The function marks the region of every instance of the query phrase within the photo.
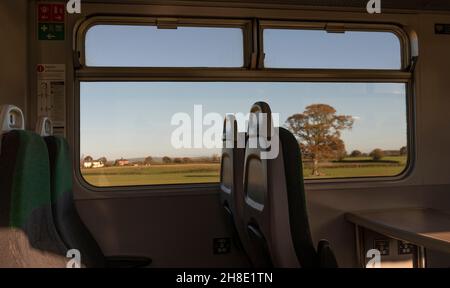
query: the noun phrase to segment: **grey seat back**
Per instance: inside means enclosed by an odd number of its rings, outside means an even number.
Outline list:
[[[243,202],[241,199],[242,195],[242,177],[244,149],[237,147],[237,123],[233,116],[228,115],[224,123],[223,138],[223,144],[221,160],[220,181],[220,200],[226,214],[231,220],[231,224],[234,226],[241,226],[238,221],[234,221],[235,218],[239,218],[242,214]]]
[[[239,133],[236,120],[233,115],[228,115],[225,120],[223,134],[223,144],[221,161],[220,186],[220,201],[223,208],[230,229],[233,235],[233,241],[236,247],[245,253],[249,250],[248,238],[243,219],[244,200],[243,189],[243,167],[245,151],[245,138],[246,133]]]
[[[274,129],[270,107],[267,103],[259,102],[254,105],[251,110],[252,117],[249,122],[249,133],[246,147],[244,175],[244,187],[245,201],[244,218],[254,247],[258,247],[260,254],[267,258],[267,264],[276,267],[321,267],[320,258],[314,247],[309,226],[303,180],[301,156],[298,142],[292,134],[284,128]]]
[[[272,267],[274,264],[272,260],[272,252],[270,248],[271,239],[270,230],[270,211],[268,195],[269,185],[267,174],[269,162],[261,157],[261,149],[258,148],[259,129],[261,128],[257,120],[260,114],[270,115],[270,107],[264,103],[257,103],[252,107],[248,126],[246,146],[245,151],[244,174],[244,218],[244,224],[250,240],[250,245],[256,253],[248,253],[253,263],[259,263],[259,267]]]

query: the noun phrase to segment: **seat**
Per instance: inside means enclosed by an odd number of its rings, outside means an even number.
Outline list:
[[[244,148],[237,145],[238,141],[237,136],[237,123],[233,115],[228,115],[225,120],[224,124],[223,141],[220,176],[220,201],[223,208],[230,227],[232,227],[234,244],[239,248],[242,248],[242,242],[241,238],[243,229],[242,228],[243,226],[239,220],[242,214],[243,203],[242,190],[242,183]]]
[[[245,151],[245,144],[246,132],[239,133],[236,118],[232,115],[227,115],[224,123],[223,138],[223,144],[221,161],[220,180],[220,203],[224,209],[224,213],[233,235],[233,242],[237,248],[245,254],[251,253],[251,246],[249,246],[247,233],[244,225],[243,218],[244,199],[243,190],[243,167]],[[251,263],[255,267],[259,267],[258,263]],[[250,263],[250,258],[246,255]]]
[[[54,136],[48,136],[44,138],[49,152],[50,165],[51,193],[53,217],[56,229],[68,249],[76,249],[80,251],[82,263],[90,268],[106,267],[105,258],[101,249],[89,231],[83,223],[77,212],[73,198],[72,185],[72,169],[67,142],[62,137]]]
[[[1,139],[0,162],[0,267],[19,268],[66,267],[66,249],[54,226],[51,206],[49,161],[47,149],[44,141],[40,136],[32,132],[24,131],[24,119],[22,111],[17,107],[10,105],[0,107]]]
[[[262,102],[255,103],[251,110],[245,156],[244,173],[244,193],[245,197],[244,214],[244,220],[251,239],[251,244],[259,250],[261,255],[265,255],[268,266],[293,268],[298,267],[338,267],[335,258],[327,241],[320,240],[317,252],[312,241],[307,212],[300,149],[296,138],[287,130],[283,128],[274,129],[272,122],[272,116],[269,104]]]
[[[88,268],[111,267],[123,268],[142,267],[148,266],[151,262],[151,259],[145,257],[123,256],[119,256],[105,257],[97,242],[83,222],[79,215],[75,205],[72,184],[72,163],[68,144],[64,137],[43,135],[49,152],[51,181],[51,193],[53,217],[56,228],[62,240],[68,249],[76,249],[80,251],[81,257],[81,263]],[[37,127],[40,132],[46,129]],[[42,120],[40,125],[47,125]]]

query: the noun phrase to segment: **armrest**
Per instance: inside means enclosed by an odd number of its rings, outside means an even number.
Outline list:
[[[318,252],[319,267],[322,268],[338,268],[338,266],[337,261],[330,245],[328,241],[326,240],[320,240],[318,246],[317,252]]]
[[[132,256],[107,256],[105,257],[106,267],[109,268],[143,268],[148,266],[152,263],[152,259],[146,257]]]

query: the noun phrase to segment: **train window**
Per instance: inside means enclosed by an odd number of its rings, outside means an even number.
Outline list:
[[[392,32],[358,31],[343,31],[339,33],[331,33],[324,30],[290,29],[273,29],[269,28],[263,30],[264,48],[265,58],[263,67],[270,68],[339,69],[383,69],[398,70],[402,68],[402,52],[400,38]]]
[[[296,136],[303,155],[304,177],[309,180],[400,176],[408,167],[410,153],[408,128],[410,89],[412,74],[406,69],[410,63],[406,35],[395,26],[390,25],[301,23],[261,20],[254,26],[255,21],[232,19],[189,19],[163,20],[144,18],[111,18],[93,17],[80,26],[76,46],[81,60],[76,72],[79,85],[79,156],[81,175],[87,183],[97,187],[219,183],[223,121],[227,113],[243,116],[238,124],[240,133],[246,130],[245,119],[252,104],[258,101],[264,101],[270,104],[279,121],[278,125],[287,128]]]
[[[80,158],[82,177],[92,185],[101,187],[110,186],[157,185],[170,184],[217,183],[219,179],[222,129],[222,121],[227,113],[246,116],[253,102],[264,101],[270,104],[273,112],[279,115],[278,125],[286,128],[295,134],[303,150],[304,177],[310,179],[397,176],[408,166],[406,85],[401,83],[265,82],[190,82],[169,81],[161,82],[92,82],[82,81],[80,85]],[[182,125],[173,118],[180,113],[187,119],[186,125],[188,142],[182,147],[173,144],[173,134]],[[206,142],[209,128],[215,129],[216,141],[220,145],[211,147]],[[216,113],[221,116],[216,123],[206,120]],[[244,131],[246,127],[240,118],[238,130]],[[200,133],[200,143],[196,143],[195,133]]]
[[[224,27],[176,27],[176,29],[160,29],[156,26],[146,25],[96,25],[87,30],[85,41],[85,56],[86,66],[93,67],[224,67],[244,67],[244,49],[243,32],[242,28]]]

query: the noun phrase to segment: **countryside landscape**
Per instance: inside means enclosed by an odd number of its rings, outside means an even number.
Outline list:
[[[401,147],[397,150],[384,150],[376,147],[370,152],[363,152],[356,150],[347,153],[344,140],[340,138],[343,130],[351,130],[354,123],[354,117],[347,115],[338,115],[334,108],[326,104],[314,104],[307,107],[304,112],[290,116],[286,121],[284,127],[291,131],[298,141],[302,152],[303,175],[305,179],[316,179],[393,176],[401,174],[407,166],[407,146]],[[214,154],[206,157],[172,157],[168,156],[158,157],[148,156],[144,158],[107,160],[105,156],[95,160],[89,155],[81,158],[81,172],[86,181],[96,187],[119,186],[180,184],[203,183],[217,183],[220,179],[220,154]]]
[[[169,164],[159,163],[151,164],[150,166],[132,163],[126,166],[107,166],[100,168],[82,168],[81,171],[83,176],[88,183],[96,187],[119,186],[152,185],[166,184],[213,183],[219,182],[220,162],[214,163],[208,163],[173,163]],[[384,157],[379,160],[373,160],[371,156],[352,157],[348,157],[341,160],[321,162],[319,166],[320,175],[312,175],[312,168],[310,162],[304,162],[304,167],[303,171],[305,179],[317,179],[336,178],[359,177],[395,176],[401,173],[405,168],[407,159],[406,155],[397,156],[388,156]]]

